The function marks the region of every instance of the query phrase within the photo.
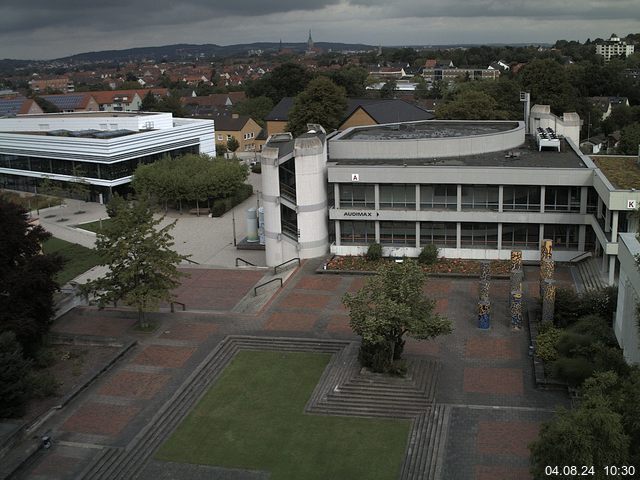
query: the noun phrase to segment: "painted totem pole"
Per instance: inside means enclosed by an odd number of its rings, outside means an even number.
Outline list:
[[[522,262],[522,251],[515,250],[511,252],[511,271],[510,280],[511,284],[510,301],[511,327],[515,330],[520,330],[522,327],[522,284],[524,277]]]
[[[481,329],[490,329],[490,302],[489,298],[490,282],[490,262],[484,261],[479,265],[481,266],[479,288],[478,313],[478,327]]]
[[[541,249],[540,272],[540,294],[542,301],[542,322],[553,321],[555,306],[555,297],[556,287],[553,279],[555,267],[552,257],[552,240],[546,238],[542,243]]]

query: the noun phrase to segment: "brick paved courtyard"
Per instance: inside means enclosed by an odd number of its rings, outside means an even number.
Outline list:
[[[140,431],[222,339],[228,334],[356,340],[348,325],[349,319],[340,299],[344,293],[356,291],[367,281],[365,277],[346,275],[318,275],[313,272],[319,263],[309,261],[291,277],[259,315],[236,315],[230,311],[264,275],[262,271],[190,269],[191,275],[178,290],[178,295],[194,312],[158,313],[150,316],[159,326],[154,332],[145,334],[134,331],[135,313],[131,311],[75,309],[55,324],[54,330],[60,333],[137,339],[138,345],[75,400],[52,418],[48,426],[57,442],[54,448],[35,462],[28,477],[38,480],[75,478],[103,446],[125,447]],[[507,308],[508,281],[492,281],[492,328],[488,331],[477,330],[475,321],[476,279],[432,278],[425,287],[425,292],[436,301],[437,310],[454,321],[455,331],[451,336],[427,342],[407,340],[405,355],[439,360],[442,366],[435,401],[452,407],[442,471],[442,479],[528,479],[528,445],[536,436],[541,422],[550,418],[556,405],[567,405],[567,399],[562,394],[539,391],[534,388],[526,331],[512,332],[508,325]],[[536,271],[531,269],[524,280],[527,293],[537,294]],[[254,472],[250,474],[221,478],[257,478]],[[174,473],[189,470],[172,467]]]

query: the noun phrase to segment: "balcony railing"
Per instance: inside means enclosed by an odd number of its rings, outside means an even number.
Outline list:
[[[287,199],[295,203],[296,201],[296,188],[285,184],[281,182],[280,185],[280,192],[282,197]]]
[[[296,224],[291,222],[288,222],[282,219],[281,223],[282,229],[282,233],[297,241],[300,235],[299,229],[298,229]]]

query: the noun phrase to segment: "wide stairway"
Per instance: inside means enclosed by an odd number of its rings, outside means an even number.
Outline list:
[[[600,259],[594,258],[588,258],[577,263],[576,264],[577,269],[584,291],[597,290],[606,287],[606,282],[601,273],[600,272]]]

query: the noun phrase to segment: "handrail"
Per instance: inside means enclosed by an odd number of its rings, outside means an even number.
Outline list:
[[[570,259],[569,262],[569,263],[573,263],[583,259],[583,258],[580,257],[589,258],[592,256],[592,252],[590,251],[585,251]]]
[[[181,302],[176,301],[172,301],[171,303],[170,301],[170,309],[171,313],[174,313],[175,311],[174,304],[177,304],[182,306],[182,311],[185,311],[186,309],[186,304]]]
[[[236,267],[240,266],[238,264],[239,261],[243,262],[247,265],[253,266],[257,266],[256,265],[239,257],[236,257],[235,260],[235,265]]]
[[[268,281],[255,287],[254,288],[254,296],[257,296],[257,290],[260,288],[276,281],[279,281],[280,283],[280,288],[284,287],[283,286],[283,282],[282,278],[278,278],[275,278]]]
[[[184,258],[184,260],[190,263],[200,265],[200,263],[192,260],[188,258]]]
[[[275,266],[274,269],[274,274],[277,274],[277,269],[285,265],[294,261],[297,261],[299,267],[301,264],[301,262],[299,257],[295,257],[280,264]]]

